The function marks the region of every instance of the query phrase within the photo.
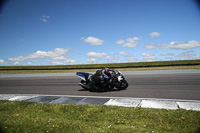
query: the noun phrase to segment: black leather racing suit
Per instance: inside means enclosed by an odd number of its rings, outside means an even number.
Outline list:
[[[101,69],[103,70],[97,70],[95,74],[90,77],[91,85],[90,83],[91,87],[97,86],[95,87],[101,87],[98,89],[102,88],[106,88],[109,84],[109,77],[111,76],[109,72],[107,76],[105,73],[105,69]]]

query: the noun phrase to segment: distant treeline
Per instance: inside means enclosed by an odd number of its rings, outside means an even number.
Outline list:
[[[94,64],[76,65],[58,65],[40,66],[0,66],[0,70],[65,70],[82,69],[100,69],[104,67],[117,68],[139,68],[152,67],[156,67],[173,66],[185,66],[200,65],[200,60],[182,60],[180,61],[165,61],[149,62],[145,62],[127,63],[118,63],[98,64]]]

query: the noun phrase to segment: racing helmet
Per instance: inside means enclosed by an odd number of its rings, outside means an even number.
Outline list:
[[[103,72],[107,75],[110,73],[110,71],[109,73],[110,69],[106,67],[104,69],[105,71]]]

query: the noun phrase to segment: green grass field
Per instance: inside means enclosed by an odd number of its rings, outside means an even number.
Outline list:
[[[156,65],[164,65],[162,66],[169,65],[175,65],[186,64],[184,65],[193,64],[200,63],[200,60],[183,60],[179,61],[165,61],[149,62],[143,62],[127,63],[117,63],[101,64],[93,64],[77,65],[58,65],[52,66],[54,65],[46,66],[0,66],[0,70],[7,69],[19,69],[17,70],[24,69],[53,69],[66,68],[70,69],[71,68],[85,68],[85,69],[93,67],[99,67],[99,68],[107,66],[108,67],[132,67],[130,66],[135,67],[149,66]]]
[[[82,72],[94,72],[98,70],[99,69],[77,69],[73,70],[2,70],[1,69],[0,74],[24,74],[41,73],[71,73],[75,72],[74,73],[79,71]],[[176,66],[160,67],[153,67],[137,68],[120,68],[116,70],[123,71],[139,71],[156,70],[166,70],[183,69],[200,69],[200,65],[196,65],[194,66]]]
[[[171,132],[176,133],[194,133],[199,131],[200,127],[200,111],[173,110],[155,109],[133,108],[119,107],[115,106],[95,105],[56,104],[37,103],[19,102],[4,101],[0,101],[0,131],[3,132],[19,133],[26,132],[28,133],[37,132],[49,133],[54,132],[61,132],[65,133],[68,132],[83,132],[87,133],[92,132],[113,132],[125,133],[129,132],[160,133]]]
[[[193,65],[200,63],[200,60],[186,60],[184,61],[168,61],[152,62],[148,62],[130,63],[123,63],[105,64],[99,64],[81,65],[66,65],[48,66],[0,66],[0,74],[14,74],[33,73],[58,73],[75,72],[80,71],[84,72],[95,71],[98,69],[105,67],[111,67],[109,68],[116,67],[136,67],[134,68],[116,68],[117,70],[126,71],[130,71],[157,70],[161,70],[180,69],[200,69],[200,65]],[[151,67],[154,65],[161,65],[157,67]],[[54,70],[47,70],[49,69],[56,69]],[[180,66],[178,65],[183,64],[183,66]],[[63,70],[57,70],[59,69],[65,69]],[[169,65],[174,65],[172,66]],[[95,68],[93,69],[90,68]],[[14,70],[11,69],[16,69]]]

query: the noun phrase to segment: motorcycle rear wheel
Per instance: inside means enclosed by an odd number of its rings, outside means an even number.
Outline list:
[[[86,81],[82,80],[81,80],[79,85],[80,85],[83,89],[88,90],[91,88],[87,85]]]

